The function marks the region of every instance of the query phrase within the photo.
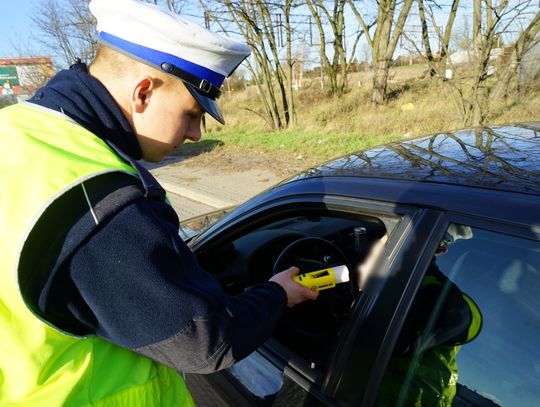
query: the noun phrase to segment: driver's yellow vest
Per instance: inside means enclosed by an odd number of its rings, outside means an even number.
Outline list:
[[[0,169],[0,406],[192,406],[193,402],[181,377],[174,370],[96,337],[80,338],[60,332],[41,320],[31,312],[23,300],[18,284],[19,255],[24,243],[39,217],[62,194],[86,180],[101,174],[117,171],[135,173],[134,169],[118,157],[103,141],[62,114],[28,104],[20,104],[0,110],[0,149],[2,156]],[[53,235],[56,225],[47,225]]]

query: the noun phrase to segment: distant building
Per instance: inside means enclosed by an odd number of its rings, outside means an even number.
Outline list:
[[[30,58],[14,58],[0,59],[0,97],[9,98],[25,99],[35,92],[36,89],[44,84],[53,74],[53,67],[51,57],[34,57]]]
[[[461,65],[470,64],[473,60],[473,56],[472,51],[466,50],[462,50],[451,53],[449,57],[451,63],[456,66]],[[503,48],[493,48],[490,53],[489,59],[490,63],[494,63],[505,55],[507,49]]]

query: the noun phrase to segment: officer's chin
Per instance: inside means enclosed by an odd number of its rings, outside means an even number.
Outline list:
[[[150,154],[145,154],[143,153],[142,157],[144,161],[151,163],[158,163],[162,161],[165,158],[166,154],[158,154],[154,153]]]
[[[174,154],[176,151],[175,145],[168,143],[149,137],[138,134],[137,138],[141,151],[143,159],[148,162],[153,163],[159,163],[168,155]]]
[[[159,148],[146,149],[142,149],[142,158],[146,161],[152,163],[158,163],[164,160],[168,156],[174,154],[177,150],[172,147],[163,143],[160,143]]]

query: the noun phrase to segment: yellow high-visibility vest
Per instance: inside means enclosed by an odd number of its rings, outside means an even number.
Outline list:
[[[78,186],[86,180],[108,172],[136,173],[135,169],[120,158],[100,139],[63,114],[25,103],[0,109],[0,149],[3,157],[0,163],[0,400],[0,406],[192,406],[193,401],[181,377],[176,371],[142,356],[96,337],[81,338],[69,335],[49,325],[31,312],[23,298],[18,285],[20,254],[24,244],[39,218],[49,206],[70,189]],[[56,225],[50,225],[52,235]]]

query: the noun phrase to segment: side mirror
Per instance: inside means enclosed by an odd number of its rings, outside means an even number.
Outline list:
[[[208,229],[232,211],[236,207],[231,207],[229,208],[221,209],[210,213],[185,220],[180,223],[179,232],[179,236],[186,242]]]

